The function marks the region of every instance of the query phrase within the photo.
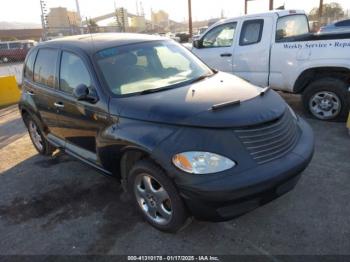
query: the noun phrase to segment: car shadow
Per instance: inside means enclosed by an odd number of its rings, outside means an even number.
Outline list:
[[[79,162],[67,155],[58,153],[52,159],[36,155],[18,164],[0,175],[0,189],[7,187],[13,188],[17,193],[10,196],[10,199],[0,202],[0,220],[9,226],[16,225],[31,224],[34,220],[39,222],[41,230],[52,231],[58,226],[65,226],[66,222],[76,219],[82,219],[98,213],[103,217],[97,227],[96,241],[86,249],[88,253],[107,253],[113,246],[117,237],[131,230],[138,223],[145,223],[139,215],[119,183],[117,179],[107,177],[96,174],[95,170]],[[33,189],[28,192],[19,192],[26,184]],[[69,174],[57,175],[57,169]]]

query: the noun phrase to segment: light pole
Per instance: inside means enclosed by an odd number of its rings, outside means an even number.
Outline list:
[[[41,14],[42,30],[43,28],[42,40],[44,40],[45,41],[47,37],[47,29],[46,12],[47,12],[46,8],[46,4],[44,0],[40,0]]]

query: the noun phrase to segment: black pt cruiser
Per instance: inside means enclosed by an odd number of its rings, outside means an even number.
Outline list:
[[[95,34],[69,37],[40,44],[31,50],[25,61],[22,92],[19,108],[33,143],[38,152],[50,156],[54,150],[59,149],[109,175],[119,178],[125,190],[129,192],[141,213],[149,223],[160,230],[174,232],[182,227],[190,214],[199,219],[213,221],[227,220],[256,208],[291,190],[312,158],[314,142],[312,131],[307,123],[295,113],[275,91],[252,85],[235,76],[211,69],[186,49],[173,41],[161,37],[133,34]]]

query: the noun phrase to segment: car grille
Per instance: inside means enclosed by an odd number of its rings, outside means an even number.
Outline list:
[[[263,124],[235,130],[235,132],[241,141],[245,146],[254,160],[256,160],[258,164],[263,164],[281,157],[289,152],[293,149],[299,138],[300,134],[300,130],[294,118],[289,110],[285,110],[287,111],[279,118]]]

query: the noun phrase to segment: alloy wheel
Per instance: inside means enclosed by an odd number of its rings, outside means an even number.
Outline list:
[[[30,136],[35,146],[41,151],[43,150],[43,142],[42,138],[40,134],[40,132],[35,122],[31,120],[30,120],[28,124],[28,128]]]
[[[142,173],[137,175],[134,185],[134,192],[138,203],[143,213],[151,220],[155,223],[161,225],[168,224],[171,220],[173,213],[171,202],[170,198],[164,187],[151,175],[146,173]]]

